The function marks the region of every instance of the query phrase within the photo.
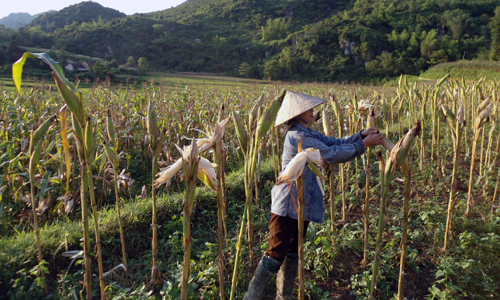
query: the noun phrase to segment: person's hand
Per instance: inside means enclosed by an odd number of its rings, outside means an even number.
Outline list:
[[[365,149],[369,147],[378,145],[382,144],[384,140],[384,136],[382,134],[378,133],[374,133],[367,135],[363,140],[363,145]]]
[[[361,131],[361,135],[362,137],[366,137],[371,134],[375,134],[379,133],[379,130],[375,127],[370,127],[372,128],[365,129]]]

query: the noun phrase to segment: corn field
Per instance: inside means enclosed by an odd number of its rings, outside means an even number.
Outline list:
[[[39,298],[52,299],[199,299],[242,298],[257,262],[266,250],[270,207],[270,190],[279,178],[281,148],[285,129],[271,126],[270,130],[259,131],[260,119],[286,89],[336,101],[321,106],[323,118],[332,124],[315,123],[314,129],[338,137],[353,134],[373,123],[394,144],[418,123],[420,132],[396,165],[395,150],[374,149],[355,161],[325,169],[325,224],[311,224],[304,243],[300,291],[301,299],[425,299],[494,299],[500,296],[499,258],[500,254],[499,140],[497,82],[471,81],[445,76],[441,80],[424,83],[409,83],[403,75],[394,86],[384,87],[352,85],[265,83],[214,85],[204,82],[165,84],[161,79],[145,82],[140,86],[96,82],[91,88],[69,90],[82,107],[72,107],[56,73],[54,82],[35,80],[22,82],[19,91],[1,90],[0,102],[0,288],[7,299]],[[199,173],[200,157],[213,163],[219,174],[216,179]],[[224,119],[227,123],[214,145],[203,147]],[[168,168],[181,169],[160,183],[154,181]],[[274,299],[274,286],[269,284],[265,299]],[[183,153],[197,152],[189,159],[178,151],[184,147]],[[208,187],[196,183],[197,175]]]

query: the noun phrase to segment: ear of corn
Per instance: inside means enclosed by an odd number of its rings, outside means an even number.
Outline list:
[[[303,172],[306,162],[310,161],[318,165],[322,165],[323,161],[319,151],[320,150],[309,148],[296,154],[288,164],[285,168],[280,174],[278,178],[277,184],[285,183],[289,184],[295,181]],[[324,177],[318,169],[314,170],[311,168],[313,172],[317,170],[320,177]]]
[[[246,129],[245,128],[238,115],[237,115],[233,110],[232,115],[233,122],[235,126],[235,130],[240,144],[241,151],[242,151],[245,156],[248,148],[248,144],[249,136]]]
[[[57,76],[53,76],[57,87],[64,101],[72,113],[75,114],[79,122],[83,125],[85,117],[82,105],[79,95],[66,85],[61,78]]]
[[[322,120],[323,130],[326,136],[333,136],[333,132],[331,124],[331,120],[329,115],[326,110],[327,109],[323,109],[322,112]]]
[[[119,164],[119,161],[115,151],[114,151],[108,143],[104,143],[105,152],[108,158],[113,166],[113,168],[117,169]]]
[[[264,136],[275,121],[277,114],[281,106],[286,91],[282,90],[275,100],[268,105],[260,117],[257,126],[257,130],[260,137]]]
[[[207,186],[215,191],[217,191],[217,186],[218,182],[216,172],[214,168],[218,165],[210,163],[206,158],[200,157],[198,164],[197,177]]]
[[[384,139],[382,144],[385,149],[389,152],[391,152],[394,147],[394,145],[388,138],[384,136]]]
[[[482,109],[480,111],[478,108],[478,114],[476,118],[475,117],[475,122],[474,126],[476,130],[482,127],[486,122],[490,114],[493,109],[494,105],[494,103],[490,103]]]
[[[88,120],[86,124],[85,133],[85,142],[86,158],[91,166],[95,158],[96,147],[95,143],[95,139],[93,126],[90,120]]]
[[[30,148],[35,145],[44,137],[52,123],[52,122],[54,119],[54,117],[50,117],[41,125],[34,131],[30,146]]]
[[[253,131],[255,123],[254,125],[254,123],[259,117],[259,108],[263,105],[265,98],[263,93],[256,102],[252,108],[252,109],[249,116],[249,121],[248,128]]]
[[[229,120],[229,118],[227,118],[215,124],[214,128],[210,134],[207,138],[199,139],[197,141],[197,145],[199,149],[199,153],[202,153],[213,147],[217,139],[220,139],[224,135],[225,129]]]
[[[375,112],[373,107],[370,111],[370,112],[367,117],[367,126],[368,128],[375,127]]]
[[[35,170],[40,158],[41,152],[42,147],[41,146],[42,143],[37,143],[32,152],[31,155],[29,163],[29,173],[30,179],[33,179],[35,175]],[[34,197],[34,195],[31,196]]]
[[[342,111],[340,106],[334,95],[330,95],[330,98],[333,109],[337,119],[337,128],[339,131],[338,133],[339,137],[341,136],[343,117]]]
[[[410,131],[401,139],[397,143],[392,150],[390,154],[391,161],[397,165],[395,166],[399,166],[404,163],[407,158],[409,152],[413,146],[416,141],[416,136],[420,133],[421,127],[419,120],[416,125],[410,129]]]
[[[321,179],[326,180],[326,178],[325,176],[320,169],[312,160],[308,159],[307,158],[307,162],[308,166],[314,174],[318,176]],[[321,188],[321,185],[320,186]]]
[[[113,122],[112,123],[112,119],[110,111],[108,109],[108,113],[106,118],[106,122],[107,136],[113,147],[115,147],[117,142],[116,135]]]
[[[69,188],[69,182],[71,170],[71,160],[69,144],[67,126],[67,105],[65,105],[61,108],[60,113],[61,134],[61,138],[63,147],[64,158],[66,169],[66,187],[65,191],[67,195]]]
[[[175,161],[175,163],[165,169],[157,174],[158,178],[154,181],[154,186],[159,186],[163,184],[167,184],[182,168],[182,160],[180,157],[179,159]]]

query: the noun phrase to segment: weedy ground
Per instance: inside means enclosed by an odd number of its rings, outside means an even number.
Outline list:
[[[452,166],[451,141],[444,140],[441,148],[443,168],[429,166],[429,152],[424,155],[423,170],[418,169],[419,155],[411,154],[414,162],[410,208],[408,247],[404,294],[407,299],[497,299],[500,292],[500,211],[494,209],[491,215],[492,187],[488,186],[484,195],[480,183],[475,190],[476,208],[470,216],[464,216],[470,163],[467,151],[463,150],[458,176],[458,194],[454,217],[451,242],[447,252],[442,252]],[[162,188],[159,192],[158,206],[159,242],[158,267],[164,275],[164,285],[152,291],[147,285],[151,271],[151,198],[139,198],[141,185],[149,184],[150,165],[146,161],[147,151],[141,148],[141,110],[146,98],[139,92],[125,95],[98,89],[87,94],[98,110],[105,110],[106,105],[95,99],[107,99],[116,107],[121,96],[133,108],[127,116],[115,121],[120,125],[121,143],[127,153],[121,162],[137,182],[124,198],[122,214],[125,231],[129,269],[126,274],[121,268],[106,277],[106,293],[110,299],[175,299],[179,296],[183,254],[182,233],[183,182],[177,178],[168,189]],[[2,200],[0,256],[0,299],[78,299],[82,286],[83,270],[82,261],[62,257],[62,251],[82,249],[81,226],[78,207],[70,217],[59,216],[54,212],[42,217],[41,237],[45,263],[37,265],[35,240],[29,217],[22,215],[31,208],[12,198],[13,192],[4,192]],[[354,161],[349,167],[350,172],[347,188],[348,212],[346,222],[339,222],[342,197],[337,186],[325,188],[326,192],[334,192],[337,210],[335,233],[330,228],[329,203],[325,200],[325,220],[323,224],[310,224],[306,240],[306,299],[364,299],[368,298],[371,275],[370,267],[363,269],[360,264],[363,257],[363,227],[364,177],[362,161],[358,160],[358,173],[354,173]],[[216,194],[199,185],[192,217],[192,234],[193,240],[189,299],[218,299]],[[28,138],[31,124],[47,111],[55,111],[61,102],[35,90],[19,99],[6,92],[2,95],[5,106],[0,111],[2,119],[8,119],[10,124],[2,123],[0,167],[4,171],[0,185],[9,184],[18,187],[7,174],[23,176],[22,165],[23,140]],[[393,299],[397,293],[402,216],[403,175],[398,171],[390,189],[377,294],[377,299]],[[226,135],[229,153],[226,171],[227,223],[227,242],[224,246],[225,262],[225,295],[229,296],[236,241],[245,200],[241,157],[236,149],[234,131]],[[202,109],[217,107],[217,100],[226,96],[226,104],[241,97],[255,99],[254,92],[236,90],[225,94],[216,91],[202,92],[193,87],[185,87],[174,95],[195,109],[184,112],[181,104],[170,104],[189,116],[186,122],[179,121],[183,115],[175,109],[158,114],[172,114],[173,118],[163,120],[167,131],[178,143],[191,125],[208,121],[209,116]],[[270,214],[270,191],[275,181],[275,167],[271,159],[265,159],[260,168],[259,203],[253,207],[255,255],[258,259],[267,249],[268,225]],[[99,213],[105,271],[121,264],[120,239],[112,193],[105,193],[102,185],[96,184],[102,203]],[[380,189],[376,162],[371,173],[373,178],[370,206],[369,262],[373,259]],[[242,298],[258,261],[250,262],[248,245],[244,244],[241,268],[238,273],[237,300]],[[58,168],[56,151],[58,144],[47,144],[48,155],[44,168],[56,175]],[[265,299],[274,299],[274,279],[265,290]],[[135,131],[133,147],[126,148],[130,130]],[[93,281],[95,299],[99,296],[95,277]],[[315,91],[313,86],[304,85],[299,89]],[[47,294],[43,289],[43,279],[48,284]],[[250,102],[241,105],[238,109],[247,109]],[[176,153],[171,144],[168,153]],[[43,278],[37,276],[41,272],[47,275]],[[98,273],[95,261],[93,273]],[[447,128],[441,127],[444,137]],[[490,185],[496,178],[491,176]],[[55,194],[58,189],[48,191]]]

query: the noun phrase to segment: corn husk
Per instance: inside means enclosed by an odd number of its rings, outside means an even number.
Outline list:
[[[191,150],[193,144],[184,149],[180,149],[176,144],[176,146],[181,153],[183,158],[178,159],[175,163],[158,173],[157,178],[154,182],[154,186],[159,186],[164,184],[168,184],[173,177],[182,169],[182,161],[183,159],[187,162],[197,159],[196,155],[198,154],[198,148],[194,146],[194,151]],[[217,167],[217,164],[213,164],[205,158],[201,157],[197,157],[199,158],[197,171],[196,172],[197,177],[209,187],[217,191],[217,182],[216,172],[214,168]]]
[[[329,115],[326,110],[327,109],[324,109],[320,112],[322,112],[322,122],[324,134],[328,136],[333,136],[333,132],[331,124],[331,120]]]
[[[419,120],[416,125],[410,129],[408,133],[401,139],[399,140],[391,151],[390,156],[391,163],[395,165],[396,167],[402,165],[407,159],[408,154],[411,149],[416,141],[416,136],[421,132],[421,125]]]
[[[172,178],[182,169],[182,158],[179,158],[179,159],[175,161],[175,163],[171,165],[157,174],[157,178],[154,182],[154,186],[158,186],[169,183]]]
[[[110,111],[108,110],[106,121],[107,136],[109,140],[113,146],[116,144],[116,135],[113,122],[112,123],[112,119]]]
[[[494,103],[490,103],[482,109],[480,111],[478,108],[478,113],[476,118],[475,119],[474,127],[476,130],[480,128],[486,123],[487,119],[489,116],[494,107]],[[489,99],[485,100],[486,101]]]
[[[246,154],[247,149],[248,145],[249,135],[242,122],[238,115],[234,112],[232,112],[232,117],[235,128],[235,131],[237,135],[240,145],[241,151],[242,149],[243,154]]]
[[[263,104],[265,99],[264,94],[262,94],[259,99],[253,106],[249,116],[249,121],[248,128],[249,128],[253,129],[255,120],[259,117],[259,109]]]
[[[389,152],[391,152],[394,147],[394,145],[388,138],[384,136],[384,141],[383,139],[382,146]]]
[[[318,165],[323,165],[323,159],[318,149],[309,148],[300,152],[296,155],[294,157],[288,164],[284,170],[279,175],[277,183],[278,185],[283,183],[290,184],[296,180],[303,172],[305,165],[309,160]]]
[[[52,121],[56,118],[54,117],[50,117],[41,124],[33,133],[31,142],[30,146],[30,150],[33,150],[33,148],[46,134],[52,123]]]
[[[96,149],[94,131],[93,125],[89,119],[86,124],[86,127],[84,132],[85,136],[84,135],[85,140],[85,144],[84,145],[86,153],[86,157],[90,165],[93,163],[95,156]]]
[[[260,137],[264,136],[271,127],[275,120],[284,98],[285,94],[285,90],[282,90],[275,100],[267,106],[259,119],[257,126],[257,131]]]
[[[197,140],[197,145],[200,153],[204,152],[209,149],[213,147],[214,143],[219,139],[223,137],[226,128],[230,118],[226,118],[218,123],[216,123],[213,131],[208,137],[200,139]]]

